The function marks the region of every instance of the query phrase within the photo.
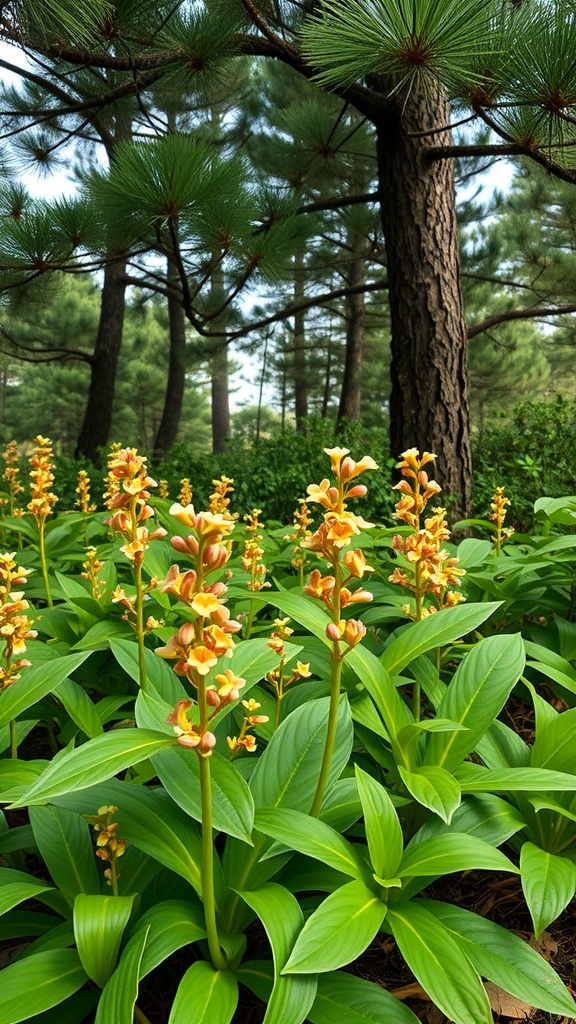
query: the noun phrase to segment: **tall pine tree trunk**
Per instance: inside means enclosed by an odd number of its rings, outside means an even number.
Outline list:
[[[91,362],[91,374],[87,404],[75,454],[84,456],[94,462],[98,461],[99,451],[108,444],[111,426],[117,369],[122,340],[125,307],[126,275],[126,263],[121,260],[107,263],[104,270],[104,279],[101,298],[101,306],[98,330]]]
[[[365,331],[365,296],[363,292],[346,296],[346,330],[345,363],[337,419],[337,425],[344,419],[359,419],[361,414],[361,389],[360,376],[362,365]],[[366,280],[365,259],[360,256],[355,256],[351,264],[347,282],[350,287],[362,288]]]
[[[387,116],[377,124],[378,158],[381,211],[386,244],[392,338],[391,448],[394,456],[411,446],[437,453],[437,478],[446,492],[453,496],[456,515],[471,511],[471,458],[467,372],[467,340],[460,284],[460,267],[452,160],[431,162],[426,153],[430,146],[451,144],[451,132],[437,130],[449,122],[449,105],[444,91],[431,85],[427,95],[414,88],[396,116]]]
[[[183,306],[177,295],[170,293],[168,300],[169,332],[169,364],[165,400],[162,415],[154,441],[154,457],[158,459],[169,452],[176,442],[181,418],[186,376],[186,321]],[[168,257],[167,264],[168,282],[175,284],[178,280],[178,273],[173,261]]]
[[[212,454],[218,454],[225,451],[230,429],[229,384],[228,349],[226,344],[219,344],[213,351],[210,362],[211,370],[211,406],[212,428]]]
[[[294,369],[294,388],[296,428],[299,432],[305,429],[305,419],[308,414],[308,391],[307,368],[305,345],[305,315],[303,310],[294,315],[293,347],[294,353],[293,363]],[[304,278],[305,266],[303,253],[299,252],[294,256],[294,275],[293,298],[296,305],[303,301],[305,295],[304,288]]]

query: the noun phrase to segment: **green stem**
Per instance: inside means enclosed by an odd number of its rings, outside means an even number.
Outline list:
[[[48,575],[48,568],[45,547],[45,519],[41,518],[38,522],[39,542],[39,548],[42,574],[48,607],[52,607],[53,603],[50,591]]]
[[[134,565],[134,576],[136,591],[135,613],[136,615],[136,629],[138,648],[139,684],[142,691],[146,693],[147,685],[147,681],[145,663],[144,622],[144,597],[142,585],[142,566],[139,562]]]
[[[310,812],[311,816],[317,817],[319,815],[327,784],[335,741],[338,721],[338,708],[341,684],[342,664],[339,647],[339,641],[334,641],[332,655],[331,687],[330,704],[327,733],[322,762],[316,791]]]
[[[210,762],[208,757],[199,756],[202,820],[201,859],[201,870],[203,901],[207,940],[211,958],[215,970],[224,970],[226,966],[226,961],[219,942],[216,919],[216,906],[215,901],[213,859],[214,855],[212,829],[212,804]]]
[[[115,861],[112,861],[110,865],[110,878],[113,895],[116,897],[118,896],[118,875]]]
[[[13,760],[18,758],[17,742],[16,727],[16,721],[11,719],[10,724],[10,755]]]
[[[149,1019],[137,1005],[134,1005],[134,1016],[138,1024],[150,1024]]]
[[[252,628],[255,614],[255,603],[252,599],[249,604],[249,608],[247,617],[246,622],[246,626],[244,632],[244,639],[247,640],[250,638]]]

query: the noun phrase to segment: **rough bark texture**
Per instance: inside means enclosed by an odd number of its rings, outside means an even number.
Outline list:
[[[228,357],[227,344],[217,346],[211,357],[211,404],[212,426],[212,449],[214,455],[225,451],[230,429],[229,388]]]
[[[436,476],[446,493],[453,496],[453,509],[457,515],[471,511],[471,456],[469,418],[466,329],[460,286],[460,268],[452,160],[431,161],[426,157],[429,146],[450,144],[451,134],[447,131],[424,134],[449,123],[448,101],[442,90],[431,88],[427,96],[415,89],[396,116],[388,116],[377,124],[380,199],[387,254],[392,341],[391,448],[394,455],[412,446],[438,455]]]
[[[303,430],[305,426],[305,418],[308,414],[308,388],[305,343],[305,314],[303,310],[294,315],[293,347],[294,351],[294,387],[296,430]],[[294,304],[297,305],[303,301],[305,296],[304,287],[304,257],[302,253],[298,253],[294,259],[294,283],[293,294]]]
[[[168,453],[176,442],[181,418],[186,376],[186,320],[182,304],[176,295],[170,294],[168,301],[169,329],[169,358],[168,375],[165,400],[162,415],[154,443],[154,457],[159,458]],[[173,261],[168,259],[168,280],[174,282],[179,279]]]
[[[117,367],[121,347],[125,309],[126,265],[123,261],[107,263],[104,270],[100,317],[91,366],[91,376],[86,409],[76,449],[76,456],[82,455],[94,462],[98,462],[100,451],[108,444],[112,418]]]
[[[361,414],[361,392],[360,375],[362,366],[365,329],[365,294],[361,292],[347,296],[346,301],[346,341],[344,370],[337,419],[338,424],[344,419],[359,419]],[[352,262],[348,278],[348,286],[361,288],[365,284],[366,274],[364,258],[355,258]]]

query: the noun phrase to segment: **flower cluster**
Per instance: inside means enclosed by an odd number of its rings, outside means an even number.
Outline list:
[[[269,721],[268,715],[261,715],[256,713],[261,706],[255,699],[251,698],[250,699],[241,701],[242,707],[249,713],[244,716],[239,735],[232,737],[227,737],[227,744],[232,753],[230,760],[234,759],[242,749],[250,753],[254,752],[257,748],[257,744],[255,736],[248,732],[249,729]]]
[[[234,483],[234,480],[224,475],[218,480],[214,479],[212,483],[214,487],[214,492],[210,495],[209,506],[209,511],[218,514],[222,514],[225,518],[234,520],[238,517],[229,511],[230,501],[228,494],[233,493],[234,489],[231,485]]]
[[[18,495],[23,494],[24,488],[20,481],[20,474],[18,460],[17,442],[13,440],[6,445],[3,453],[5,468],[2,478],[7,482],[8,488],[8,497],[7,502],[10,516],[21,517],[25,512],[17,506]]]
[[[503,541],[512,535],[514,531],[513,528],[502,529],[507,512],[507,508],[510,504],[510,499],[504,495],[503,487],[497,487],[492,499],[490,507],[491,509],[490,520],[495,523],[496,527],[495,542],[496,554],[499,555]]]
[[[303,575],[307,560],[305,552],[302,547],[302,543],[313,534],[308,528],[314,520],[310,514],[306,499],[299,499],[299,506],[294,512],[293,517],[294,529],[292,533],[282,539],[292,541],[293,545],[293,556],[290,563],[299,571],[301,582],[303,582]]]
[[[36,448],[30,460],[31,469],[30,473],[31,483],[30,488],[31,498],[27,505],[28,510],[36,520],[37,526],[45,522],[58,498],[51,490],[54,481],[53,468],[53,453],[51,440],[38,435],[35,439]]]
[[[357,463],[349,457],[349,450],[344,448],[324,449],[330,459],[336,483],[332,485],[326,477],[319,485],[311,485],[307,487],[308,500],[322,505],[326,510],[321,524],[312,536],[304,539],[300,546],[325,557],[332,568],[332,573],[323,577],[318,569],[312,572],[304,592],[321,601],[330,613],[332,619],[326,630],[328,637],[337,645],[341,640],[347,645],[344,654],[361,640],[367,631],[360,621],[342,619],[340,611],[350,603],[372,601],[372,594],[361,587],[352,592],[347,586],[353,578],[362,579],[365,573],[375,571],[367,564],[361,549],[350,549],[341,557],[342,548],[349,546],[353,538],[373,525],[347,509],[347,502],[351,499],[366,496],[367,487],[354,481],[365,471],[379,468],[371,456],[365,456]]]
[[[200,756],[209,756],[216,740],[209,724],[223,707],[239,699],[239,692],[246,682],[229,670],[216,676],[214,684],[206,685],[206,677],[222,657],[231,657],[235,644],[232,635],[240,630],[240,623],[230,619],[230,611],[222,601],[227,588],[221,581],[209,582],[207,577],[214,572],[223,569],[230,555],[225,539],[234,528],[234,521],[223,514],[209,511],[196,513],[192,504],[185,507],[176,502],[169,512],[191,532],[185,537],[175,536],[170,540],[175,550],[191,559],[195,567],[182,571],[178,565],[172,565],[166,578],[160,585],[162,592],[173,594],[194,613],[194,620],[185,622],[165,646],[155,650],[158,656],[175,661],[174,670],[186,678],[195,690],[196,702],[190,700],[180,701],[167,722],[173,725],[179,742],[182,746],[195,748]]]
[[[108,862],[110,866],[105,870],[104,874],[107,880],[107,884],[115,888],[120,875],[116,867],[116,862],[126,851],[126,840],[117,837],[118,823],[111,820],[118,811],[118,807],[111,805],[98,808],[97,815],[85,816],[86,820],[92,825],[97,836],[96,843],[96,856],[104,862]]]
[[[160,479],[158,483],[158,494],[161,499],[167,499],[169,496],[169,490],[167,481],[164,479]]]
[[[119,490],[108,497],[106,507],[114,513],[106,522],[114,532],[120,533],[127,542],[119,549],[136,565],[141,565],[147,548],[152,540],[166,536],[166,531],[161,527],[150,533],[143,524],[154,515],[154,511],[147,503],[150,496],[149,489],[157,486],[155,481],[147,475],[146,459],[138,454],[135,448],[126,448],[118,451],[109,461],[109,479],[114,478],[119,482]]]
[[[414,595],[416,605],[405,604],[402,610],[410,617],[418,620],[441,609],[456,605],[465,599],[460,593],[450,590],[450,586],[460,586],[460,578],[465,574],[465,570],[457,568],[459,559],[450,555],[441,545],[450,538],[445,509],[438,507],[434,508],[421,527],[421,518],[429,500],[437,495],[441,489],[437,482],[431,479],[423,467],[434,462],[436,456],[426,451],[420,458],[418,449],[413,448],[403,453],[397,466],[404,478],[394,487],[402,493],[396,507],[395,517],[408,524],[414,532],[405,537],[396,534],[391,544],[403,563],[403,568],[397,566],[389,577],[390,582],[404,587]],[[434,604],[425,607],[424,598],[427,593],[433,596]]]
[[[185,507],[191,504],[193,499],[193,493],[189,478],[183,478],[180,482],[181,488],[178,497],[178,503]]]
[[[293,629],[288,626],[289,618],[274,620],[274,630],[266,644],[278,655],[280,660],[276,668],[267,674],[266,678],[271,685],[276,697],[276,727],[279,723],[281,710],[280,706],[286,690],[292,683],[311,676],[310,663],[304,663],[297,661],[296,666],[286,673],[286,661],[285,642],[293,633]]]
[[[76,504],[80,511],[86,514],[96,511],[96,504],[91,504],[90,497],[90,478],[86,470],[82,469],[78,471],[78,481],[76,491],[78,498]]]
[[[26,652],[26,640],[37,637],[37,632],[31,629],[33,621],[25,614],[30,605],[23,597],[23,590],[13,591],[11,586],[21,587],[26,584],[27,576],[33,571],[17,565],[14,553],[2,553],[0,559],[0,636],[4,642],[3,665],[0,669],[0,694],[20,678],[20,670],[30,665],[29,661],[19,656]]]
[[[86,558],[82,565],[83,571],[80,575],[91,583],[93,597],[96,601],[103,596],[106,588],[106,581],[97,578],[105,563],[99,559],[97,549],[93,546],[86,547]]]
[[[120,492],[120,481],[116,475],[112,472],[112,465],[122,449],[122,445],[118,442],[114,442],[111,446],[107,459],[108,467],[107,475],[104,481],[105,487],[102,498],[105,505],[109,507],[108,502]]]
[[[263,539],[259,531],[263,525],[259,520],[261,509],[253,509],[251,513],[244,516],[244,520],[247,524],[245,529],[248,537],[245,542],[245,548],[242,563],[244,570],[250,574],[250,580],[247,585],[248,589],[255,592],[270,586],[265,580],[267,569],[262,560],[264,552],[259,542]]]

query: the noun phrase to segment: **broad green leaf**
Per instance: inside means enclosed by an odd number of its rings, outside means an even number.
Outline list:
[[[57,798],[58,805],[83,813],[94,813],[99,806],[112,804],[119,807],[114,819],[119,822],[118,835],[188,881],[197,892],[201,894],[201,840],[196,824],[175,805],[168,795],[162,792],[113,780],[79,793]]]
[[[209,761],[211,780],[213,808],[213,827],[218,831],[234,836],[250,845],[254,814],[254,802],[247,784],[233,764],[215,750]],[[195,751],[178,746],[161,751],[151,759],[160,780],[174,801],[195,820],[202,822],[199,758]]]
[[[576,774],[572,775],[563,772],[533,767],[498,769],[486,769],[479,765],[469,762],[464,762],[455,773],[463,793],[488,792],[519,792],[542,791],[550,792],[556,791],[576,791]]]
[[[278,608],[313,635],[317,637],[326,645],[331,646],[326,634],[326,627],[330,620],[325,610],[319,603],[309,599],[300,593],[295,593],[291,591],[260,591],[262,592],[249,594],[251,601],[269,604]],[[246,593],[241,591],[237,588],[229,588],[229,596],[246,598]],[[273,666],[277,663],[277,658]]]
[[[307,920],[295,944],[283,973],[304,973],[333,971],[355,960],[369,946],[386,916],[387,907],[362,881],[354,880],[343,886],[327,897]]]
[[[489,555],[492,549],[492,545],[490,541],[476,538],[466,538],[459,544],[457,549],[458,563],[459,568],[469,569],[477,566],[483,563]]]
[[[179,679],[167,662],[159,657],[149,648],[145,648],[144,654],[146,677],[158,695],[173,707],[180,699],[185,699],[187,695]],[[121,639],[111,639],[109,646],[116,659],[120,665],[133,681],[139,683],[138,647],[136,641]]]
[[[358,793],[356,778],[342,778],[335,782],[323,802],[320,819],[341,833],[345,831],[362,816],[362,809]]]
[[[414,659],[430,650],[453,642],[474,630],[500,607],[501,601],[481,604],[466,604],[443,610],[410,625],[386,648],[382,656],[382,664],[391,677],[397,675]]]
[[[468,959],[480,974],[515,997],[549,1013],[573,1017],[575,1012],[573,997],[549,963],[524,941],[507,929],[483,917],[453,905],[429,900],[425,907],[452,935]]]
[[[460,786],[453,775],[441,768],[433,766],[426,766],[410,771],[399,765],[398,770],[403,783],[416,801],[436,813],[448,824],[461,801],[461,791]]]
[[[30,786],[42,773],[46,766],[47,761],[37,762],[39,761],[29,762],[20,760],[0,759],[0,803],[8,803],[16,799],[18,795]]]
[[[559,714],[543,728],[538,730],[532,749],[531,762],[532,767],[543,769],[550,769],[560,772],[572,772],[576,775],[576,745],[573,741],[576,727],[576,708],[572,708]]]
[[[103,731],[102,723],[95,706],[86,692],[79,684],[70,679],[66,679],[57,685],[53,691],[54,695],[62,704],[70,717],[79,728],[90,738],[101,735]]]
[[[403,856],[403,834],[396,810],[385,788],[375,779],[363,771],[356,764],[355,769],[359,795],[362,805],[366,835],[372,867],[375,874],[384,879],[395,877]]]
[[[495,847],[499,846],[526,825],[519,811],[507,801],[491,794],[482,794],[466,798],[455,812],[449,827],[436,816],[430,816],[417,834],[418,842],[446,832],[464,833],[474,835]],[[416,842],[415,836],[412,842]]]
[[[486,992],[478,974],[447,929],[438,926],[438,920],[421,905],[412,900],[389,909],[387,923],[409,967],[426,992],[449,1020],[464,1024],[492,1024],[493,1018]]]
[[[404,878],[415,876],[436,876],[464,870],[478,869],[506,871],[518,874],[519,870],[505,855],[486,842],[474,836],[463,834],[446,833],[407,847],[401,864],[397,872],[398,876]]]
[[[4,880],[0,868],[0,915],[4,914],[25,901],[32,899],[38,895],[51,889],[51,886],[36,880],[31,876],[28,882],[21,881],[13,882]]]
[[[100,882],[95,859],[93,843],[88,824],[80,815],[56,806],[30,807],[29,814],[37,846],[55,883],[72,906],[77,895],[81,893],[100,894]]]
[[[329,704],[329,698],[320,698],[297,708],[281,724],[260,758],[251,778],[250,787],[257,808],[285,807],[308,812],[312,803],[324,752]],[[275,860],[261,861],[262,856],[271,841],[261,835],[253,838],[254,847],[250,848],[233,839],[227,841],[223,861],[223,865],[228,885],[234,890],[257,889],[276,872]],[[353,728],[348,700],[344,694],[340,700],[337,734],[330,770],[329,784],[335,782],[348,761],[352,746]],[[243,927],[238,916],[244,912],[239,899],[236,895],[230,901],[225,918],[227,931],[234,933]]]
[[[123,951],[118,965],[108,981],[103,991],[99,1002],[94,1024],[129,1024],[133,1024],[134,1016],[134,1008],[138,993],[138,985],[142,958],[148,935],[148,930],[144,929],[134,935]]]
[[[576,891],[576,865],[566,858],[552,854],[529,842],[523,842],[520,855],[520,867],[522,887],[532,920],[536,939],[552,923],[557,919],[572,899]]]
[[[301,908],[293,895],[277,883],[268,883],[257,890],[240,892],[241,897],[258,916],[263,924],[272,949],[274,964],[274,981],[263,1024],[303,1024],[316,995],[317,981],[316,976],[296,977],[286,977],[282,973],[294,944],[301,931],[304,920]]]
[[[73,650],[91,652],[108,650],[110,646],[110,642],[112,638],[124,638],[133,637],[133,632],[128,623],[120,619],[117,620],[107,619],[105,620],[96,622],[74,646]]]
[[[505,634],[484,639],[475,645],[460,664],[438,709],[438,717],[451,720],[468,731],[464,732],[455,729],[452,733],[433,734],[428,742],[424,763],[441,767],[448,771],[453,771],[473,749],[493,720],[497,717],[524,669],[524,648],[520,634]]]
[[[369,880],[371,875],[364,860],[356,851],[353,844],[349,843],[339,833],[323,822],[301,812],[284,808],[258,810],[255,819],[255,828],[291,849],[296,850],[354,878]]]
[[[312,1024],[418,1024],[418,1018],[405,1004],[379,985],[352,974],[337,971],[319,975],[317,996],[308,1016]]]
[[[111,778],[119,772],[148,758],[163,748],[173,746],[176,741],[156,732],[137,729],[119,729],[94,738],[50,764],[39,779],[26,791],[18,802],[17,806],[44,803],[66,793],[84,789]]]
[[[17,1024],[47,1010],[61,1002],[79,989],[87,979],[76,950],[60,949],[42,952],[12,964],[0,972],[0,989],[2,996],[0,1003],[0,1024]]]
[[[171,1011],[168,1024],[229,1024],[234,1014],[238,1001],[238,986],[235,976],[229,971],[217,971],[205,961],[197,961],[186,971],[179,985]]]
[[[75,941],[82,964],[89,978],[101,988],[105,986],[115,967],[124,930],[130,917],[134,896],[90,895],[80,893],[75,899],[73,919]]]
[[[4,725],[15,719],[24,711],[42,699],[73,672],[86,660],[88,653],[78,653],[52,659],[47,663],[23,670],[17,685],[11,686],[2,693],[0,701],[0,726]]]
[[[561,803],[550,796],[540,797],[534,796],[529,798],[529,802],[534,808],[536,812],[543,810],[550,810],[571,821],[576,822],[576,814],[561,804]]]
[[[401,760],[396,742],[396,738],[401,729],[410,723],[411,719],[410,713],[394,685],[386,668],[379,659],[362,645],[358,645],[346,656],[346,663],[356,674],[361,682],[372,698],[382,717],[384,724],[393,746],[397,760]]]
[[[142,930],[148,930],[148,937],[140,967],[140,979],[154,969],[176,950],[206,937],[203,912],[200,908],[182,900],[170,900],[153,907],[139,918],[133,930],[133,934]]]

